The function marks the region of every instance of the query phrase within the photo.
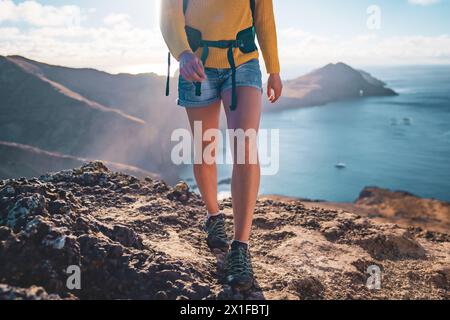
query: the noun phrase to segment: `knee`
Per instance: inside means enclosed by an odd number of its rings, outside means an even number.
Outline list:
[[[252,139],[247,139],[246,141],[236,148],[234,158],[234,164],[237,165],[256,165],[259,163],[258,160],[258,151],[257,142]]]

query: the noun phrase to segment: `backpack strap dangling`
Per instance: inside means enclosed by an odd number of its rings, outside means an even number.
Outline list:
[[[237,105],[236,78],[236,66],[234,58],[233,46],[230,46],[227,53],[228,61],[230,65],[232,73],[232,96],[230,108],[231,111],[235,111],[237,109]]]
[[[183,11],[184,15],[186,14],[189,2],[188,0],[183,0]]]
[[[255,0],[250,0],[250,5],[252,16],[253,21],[253,25],[255,25],[255,19],[256,5]]]
[[[168,56],[168,67],[167,72],[166,89],[166,96],[169,96],[170,94],[170,80],[171,62],[171,54],[169,51]]]
[[[206,64],[207,59],[209,55],[209,47],[207,46],[203,46],[202,49],[202,53],[201,57],[202,65],[205,66]],[[196,96],[201,96],[201,89],[202,85],[201,82],[197,82],[193,85],[195,85],[196,91]]]

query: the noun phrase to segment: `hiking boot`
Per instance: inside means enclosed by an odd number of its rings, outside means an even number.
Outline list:
[[[229,244],[225,229],[225,218],[224,214],[219,214],[219,215],[208,218],[204,225],[204,229],[207,233],[207,243],[210,249],[215,249],[226,250],[229,248]]]
[[[246,291],[252,288],[254,282],[254,278],[250,254],[247,244],[241,243],[234,241],[231,246],[230,252],[228,254],[225,261],[226,281],[231,287],[240,291]]]

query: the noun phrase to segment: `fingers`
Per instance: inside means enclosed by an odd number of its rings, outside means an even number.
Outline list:
[[[270,102],[273,103],[277,102],[281,96],[283,87],[281,81],[274,81],[271,79],[269,79],[267,86],[267,95]]]
[[[282,88],[283,87],[279,86],[278,87],[274,89],[274,97],[272,101],[270,102],[274,103],[278,101],[281,96],[282,92]]]
[[[190,75],[187,73],[185,68],[181,68],[180,71],[180,75],[187,81],[193,82],[192,81],[194,80],[192,80]]]
[[[190,76],[192,80],[192,81],[197,82],[202,82],[204,80],[202,76],[200,75],[199,74],[197,70],[198,70],[197,64],[189,66],[188,67],[188,73]]]
[[[185,80],[193,82],[202,82],[206,80],[206,76],[205,71],[201,62],[198,58],[195,57],[182,65],[180,69],[180,74],[182,75]]]
[[[268,85],[267,92],[268,99],[271,103],[275,103],[280,98],[281,94],[281,87],[277,86],[272,85],[274,84],[269,83]]]
[[[180,69],[180,73],[184,78],[186,80],[192,82],[201,82],[203,81],[202,77],[199,76],[195,70],[193,66],[189,65],[185,65],[184,67]]]
[[[196,59],[196,64],[194,66],[194,70],[201,79],[206,80],[206,75],[203,64],[202,63],[199,59]]]
[[[272,102],[275,97],[274,95],[274,91],[271,83],[270,80],[267,85],[267,96],[269,101]]]

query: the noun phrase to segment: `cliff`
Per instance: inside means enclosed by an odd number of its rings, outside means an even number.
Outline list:
[[[94,162],[77,169],[48,174],[37,179],[3,180],[0,185],[0,299],[9,299],[275,299],[448,299],[450,254],[450,239],[447,235],[410,228],[406,229],[390,224],[380,224],[350,212],[329,209],[307,208],[299,201],[286,201],[258,200],[254,222],[255,226],[251,248],[258,285],[246,293],[234,292],[221,282],[223,254],[208,250],[200,226],[205,214],[201,200],[182,183],[172,188],[161,181],[150,178],[141,180],[125,174],[111,172],[102,163]],[[368,278],[367,268],[372,265],[379,266],[382,275],[381,290],[370,290],[365,286]],[[81,290],[69,290],[66,285],[68,277],[67,268],[74,265],[79,266],[81,273]],[[230,235],[232,225],[231,202],[226,200],[220,203],[227,217]]]

